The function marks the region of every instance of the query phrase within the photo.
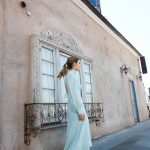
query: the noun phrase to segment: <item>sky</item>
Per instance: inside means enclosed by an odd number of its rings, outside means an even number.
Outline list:
[[[147,67],[148,73],[146,74],[142,74],[144,84],[145,88],[145,91],[148,92],[148,87],[150,87],[150,16],[150,0],[100,0],[101,4],[101,12],[111,23],[128,41],[131,42],[134,47],[144,56],[145,56]]]

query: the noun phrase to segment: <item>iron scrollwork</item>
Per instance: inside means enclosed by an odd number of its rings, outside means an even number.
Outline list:
[[[24,124],[25,122],[24,136],[24,140],[25,144],[29,145],[31,143],[31,139],[32,137],[35,138],[42,129],[51,128],[60,126],[68,124],[67,123],[67,103],[31,103],[29,104],[25,104],[25,113],[24,111],[25,116],[24,119],[25,117]],[[90,122],[93,121],[95,121],[96,126],[98,126],[99,127],[102,121],[103,122],[104,121],[103,104],[101,103],[84,103],[87,114]]]

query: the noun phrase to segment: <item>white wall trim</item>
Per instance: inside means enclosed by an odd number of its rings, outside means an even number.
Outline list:
[[[83,11],[92,19],[99,25],[107,32],[113,37],[121,44],[132,53],[137,57],[139,57],[139,55],[127,44],[116,34],[99,18],[84,4],[81,0],[72,0],[74,4],[75,4]]]

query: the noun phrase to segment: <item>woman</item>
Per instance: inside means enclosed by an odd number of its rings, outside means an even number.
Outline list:
[[[56,77],[60,79],[62,76],[64,77],[65,85],[68,97],[68,104],[67,114],[68,118],[67,133],[67,140],[65,145],[64,150],[90,150],[90,146],[92,146],[90,130],[89,126],[89,122],[88,117],[85,110],[82,98],[81,97],[81,89],[79,72],[80,68],[80,63],[78,58],[73,56],[68,58],[66,63],[64,64],[62,69],[58,75],[58,76]]]

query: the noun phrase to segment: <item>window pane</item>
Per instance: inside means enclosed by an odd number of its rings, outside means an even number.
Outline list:
[[[46,118],[48,117],[48,105],[43,105],[42,109],[43,117]]]
[[[68,100],[67,93],[65,87],[64,78],[61,78],[61,101],[63,102],[67,102]]]
[[[88,0],[95,8],[97,5],[96,0]]]
[[[42,61],[42,73],[52,75],[54,75],[54,71],[53,68],[54,70],[53,64],[45,61]]]
[[[90,65],[92,65],[85,62],[83,62],[83,68],[84,74],[83,72],[84,83],[85,97],[86,98],[85,101],[91,103],[92,101],[92,87],[91,76],[91,72]]]
[[[47,76],[47,82],[48,88],[53,89],[54,89],[54,77],[50,76]]]
[[[50,102],[54,102],[54,90],[50,90],[49,92]]]
[[[63,66],[65,62],[66,64],[67,59],[69,56],[68,54],[68,57],[63,55],[60,55],[60,70]]]
[[[61,102],[67,102],[68,100],[67,93],[65,87],[64,79],[63,76],[60,80],[61,92]],[[63,56],[65,55],[60,55],[60,70],[62,68],[64,64],[67,60],[67,58],[70,56],[68,55],[67,55]]]
[[[45,75],[42,75],[42,88],[54,89],[54,77]]]
[[[54,114],[55,116],[54,111],[55,113],[54,109],[55,110],[54,106],[55,107],[54,105],[42,105],[42,111],[41,109],[43,116],[43,120],[44,118],[43,122],[44,123],[46,123],[50,121],[50,120],[47,120],[45,118],[50,118],[51,120],[52,121],[51,122],[56,120],[54,120],[55,118]]]
[[[85,64],[84,62],[83,70],[84,68],[84,72],[89,73],[90,73],[90,65],[89,64]]]
[[[52,90],[42,89],[42,102],[47,102],[45,103],[54,102],[54,90]]]
[[[89,78],[91,78],[90,75],[91,74],[84,73],[84,78],[85,82],[90,83],[91,83],[91,79]]]
[[[48,88],[47,79],[47,75],[42,75],[42,88]]]
[[[86,94],[86,102],[90,102],[88,103],[92,102],[92,94]]]
[[[55,89],[54,84],[54,67],[53,60],[54,62],[53,55],[53,51],[49,49],[42,47],[41,50],[41,71],[42,73],[41,78],[42,84],[41,82],[42,89],[41,94],[42,92],[42,102],[48,102],[46,103],[53,102],[54,102],[54,90],[52,89]]]
[[[42,50],[42,59],[52,62],[53,62],[53,51],[49,49],[43,47],[41,48]]]
[[[87,93],[92,93],[91,84],[89,84],[85,83],[86,94]]]
[[[43,88],[42,93],[42,101],[45,102],[49,102],[49,90],[44,90]]]

